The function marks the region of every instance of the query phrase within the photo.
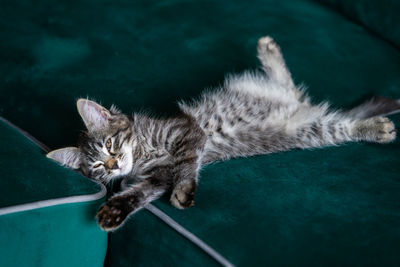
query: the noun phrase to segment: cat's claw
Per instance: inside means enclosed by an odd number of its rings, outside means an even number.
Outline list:
[[[196,188],[196,184],[195,182],[191,182],[191,183],[180,184],[176,185],[172,193],[171,198],[170,200],[172,205],[179,209],[185,209],[194,206],[194,196]]]

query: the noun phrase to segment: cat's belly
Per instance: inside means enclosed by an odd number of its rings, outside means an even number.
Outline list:
[[[284,150],[284,148],[276,146],[277,139],[285,137],[287,123],[299,107],[299,103],[284,103],[277,101],[271,101],[267,99],[262,99],[251,96],[239,96],[234,93],[230,93],[231,98],[219,98],[212,101],[208,101],[191,109],[190,113],[196,120],[207,136],[207,141],[204,149],[203,164],[219,160],[223,160],[234,157],[255,155],[269,153]]]
[[[285,88],[280,85],[270,81],[267,78],[248,73],[242,75],[230,77],[225,81],[224,88],[203,95],[200,100],[190,105],[182,103],[180,107],[184,112],[194,117],[207,136],[207,141],[205,147],[205,161],[219,160],[237,156],[244,156],[274,152],[285,149],[282,145],[278,148],[273,142],[279,142],[279,138],[285,138],[287,125],[299,109],[309,106],[307,98],[302,97],[301,92],[289,88]]]

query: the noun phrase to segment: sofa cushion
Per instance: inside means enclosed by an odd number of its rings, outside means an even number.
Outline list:
[[[383,0],[379,1],[371,0],[355,0],[351,1],[341,0],[319,0],[319,2],[324,3],[341,13],[349,19],[362,24],[369,30],[400,48],[400,19],[399,15],[400,11],[400,2],[396,0]]]
[[[107,235],[98,229],[94,216],[99,205],[105,198],[105,188],[77,174],[59,166],[45,157],[43,150],[7,123],[0,121],[0,143],[1,151],[0,170],[2,171],[0,193],[0,248],[0,266],[102,266],[105,254]]]
[[[7,93],[7,98],[0,98],[0,113],[11,119],[53,148],[72,145],[83,126],[75,108],[75,99],[90,96],[108,106],[114,103],[126,113],[146,109],[165,116],[176,111],[175,101],[198,96],[204,88],[222,83],[225,73],[258,67],[255,49],[257,39],[264,35],[272,35],[281,46],[287,63],[297,83],[305,81],[315,102],[330,100],[334,107],[347,107],[373,94],[400,98],[400,53],[396,48],[332,10],[313,1],[300,0],[286,1],[161,1],[148,2],[87,0],[78,2],[62,1],[56,4],[52,1],[42,1],[38,4],[27,1],[14,1],[0,9],[1,32],[0,68],[4,78],[0,82],[2,92]],[[295,264],[299,265],[356,264],[394,265],[398,261],[399,219],[398,193],[399,189],[399,141],[389,145],[351,144],[338,148],[292,152],[234,160],[207,166],[201,174],[195,207],[185,211],[178,211],[169,206],[168,197],[154,204],[237,265],[272,265]],[[142,210],[134,215],[124,227],[110,236],[108,266],[148,266],[155,262],[163,262],[167,265],[202,266],[210,261],[202,251],[173,233],[160,221]],[[394,120],[399,125],[399,117],[395,115]]]
[[[385,94],[389,97],[396,97],[400,78],[398,74],[397,51],[384,41],[373,36],[362,27],[346,20],[339,14],[313,1],[297,0],[288,2],[275,0],[250,2],[234,1],[229,4],[224,2],[168,1],[148,3],[130,1],[94,2],[90,0],[73,3],[66,1],[55,2],[47,0],[37,4],[26,1],[9,2],[0,9],[0,22],[2,26],[0,50],[1,91],[8,96],[0,99],[0,114],[18,125],[52,148],[74,144],[79,133],[83,126],[76,110],[75,101],[80,97],[93,98],[108,107],[115,104],[126,113],[142,110],[164,115],[176,113],[176,101],[198,96],[204,89],[222,83],[225,74],[259,67],[255,46],[258,38],[264,35],[271,35],[280,44],[289,67],[297,83],[305,82],[310,88],[309,92],[316,101],[330,100],[335,107],[346,107],[371,94]]]
[[[126,223],[123,228],[110,235],[109,246],[109,252],[104,266],[193,266],[220,266],[217,262],[195,244],[180,234],[159,218],[145,209],[143,209]]]

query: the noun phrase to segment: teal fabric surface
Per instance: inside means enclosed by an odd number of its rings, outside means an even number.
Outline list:
[[[40,148],[14,129],[0,121],[0,145],[1,149],[0,156],[1,183],[0,192],[0,208],[40,201],[59,198],[94,194],[101,191],[100,186],[84,177],[65,168],[61,168],[58,164],[46,158],[45,153]]]
[[[83,127],[75,107],[75,100],[80,97],[91,97],[108,106],[114,103],[126,113],[145,109],[161,115],[171,114],[176,111],[176,101],[198,96],[204,88],[220,84],[225,74],[258,67],[255,45],[258,38],[267,34],[273,36],[282,47],[284,55],[296,81],[303,82],[310,86],[310,93],[316,101],[329,100],[336,106],[348,106],[372,93],[385,94],[389,97],[396,97],[400,78],[398,74],[398,51],[385,42],[371,35],[360,26],[345,20],[343,16],[315,2],[302,0],[282,1],[232,1],[228,4],[224,1],[101,1],[87,0],[74,2],[66,1],[43,1],[39,4],[28,1],[5,1],[0,10],[0,52],[1,92],[7,96],[0,99],[0,114],[29,132],[52,148],[73,144]]]
[[[379,36],[385,39],[400,48],[400,43],[400,1],[394,0],[354,0],[350,1],[342,0],[319,0],[319,2],[324,3],[340,12],[349,19],[360,23]]]
[[[7,1],[0,10],[0,74],[0,90],[7,98],[0,98],[0,114],[8,118],[53,148],[72,145],[83,127],[75,107],[76,98],[90,96],[108,107],[113,103],[127,113],[145,109],[164,116],[176,112],[176,100],[197,97],[204,88],[221,84],[226,73],[258,67],[255,48],[258,37],[272,35],[281,46],[288,65],[297,83],[305,82],[314,101],[329,100],[334,107],[348,107],[372,95],[400,98],[400,54],[396,47],[372,34],[362,26],[348,20],[341,14],[314,1],[299,0],[285,1],[272,0],[262,1],[99,1],[89,0],[77,2],[45,0],[39,4],[26,1]],[[167,197],[155,204],[239,266],[260,265],[356,265],[395,266],[399,264],[400,233],[399,178],[400,166],[399,141],[389,145],[351,144],[340,147],[309,151],[298,151],[229,161],[209,166],[202,172],[195,206],[187,211],[178,211],[169,206]],[[208,265],[211,259],[142,210],[131,218],[127,225],[110,236],[109,261],[107,266],[147,266],[155,262],[181,266]],[[397,114],[393,119],[400,126],[400,120]]]
[[[396,266],[400,261],[399,251],[400,245],[399,209],[400,173],[399,140],[394,144],[382,147],[374,145],[354,144],[342,147],[311,151],[295,151],[273,155],[234,160],[209,166],[202,171],[200,184],[197,194],[195,207],[185,211],[176,210],[165,201],[156,202],[157,206],[199,237],[212,246],[234,264],[241,266],[277,265],[293,266]],[[395,122],[400,123],[399,115]],[[116,253],[116,247],[111,251]]]
[[[63,266],[103,266],[107,245],[107,234],[99,229],[96,223],[95,216],[98,207],[105,199],[105,192],[101,196],[101,187],[84,177],[59,166],[45,157],[43,151],[19,132],[0,121],[0,169],[2,173],[0,177],[1,186],[0,193],[0,267],[25,267],[38,266],[42,267]],[[65,204],[73,198],[75,203]],[[86,199],[76,198],[83,195]],[[61,197],[66,199],[60,201]]]
[[[94,216],[98,205],[105,200],[101,199],[96,201],[60,205],[8,214],[0,216],[0,226],[2,230],[0,232],[0,266],[5,267],[66,267],[75,266],[79,267],[98,266],[103,266],[107,245],[107,234],[98,229]]]
[[[148,211],[143,210],[127,222],[124,227],[111,234],[109,245],[110,250],[104,266],[150,266],[162,266],[169,267],[180,266],[206,267],[220,266],[211,258],[190,241],[178,233]]]

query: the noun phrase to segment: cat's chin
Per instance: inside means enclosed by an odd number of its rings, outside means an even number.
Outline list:
[[[120,178],[124,176],[125,176],[131,172],[128,170],[123,171],[122,169],[117,169],[119,170],[114,170],[105,180],[105,182],[106,184],[113,180]]]
[[[125,170],[121,169],[118,175],[119,176],[124,176],[130,173],[131,171],[131,169],[126,168]]]
[[[124,176],[129,174],[132,170],[133,164],[131,165],[125,165],[118,170],[118,176]]]

